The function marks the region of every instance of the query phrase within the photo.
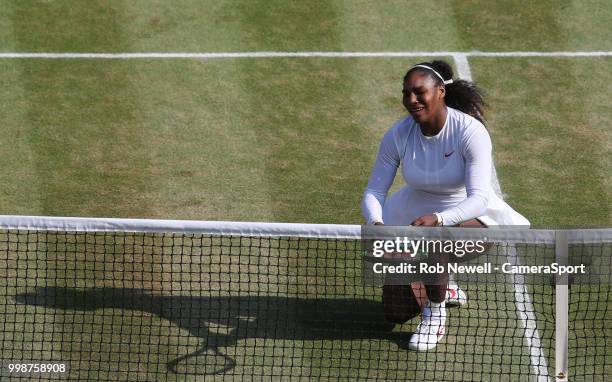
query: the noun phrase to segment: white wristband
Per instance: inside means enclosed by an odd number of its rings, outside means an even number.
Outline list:
[[[443,222],[442,217],[439,213],[435,212],[434,211],[433,215],[436,216],[437,220],[437,226],[443,226]]]

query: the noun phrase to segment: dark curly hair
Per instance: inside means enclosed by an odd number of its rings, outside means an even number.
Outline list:
[[[486,105],[482,91],[472,82],[458,79],[444,86],[446,91],[445,98],[446,105],[459,110],[474,117],[485,125],[484,109]],[[447,62],[440,60],[436,60],[431,62],[425,62],[418,64],[430,67],[442,76],[443,81],[433,71],[420,67],[414,67],[409,70],[404,77],[404,82],[408,78],[409,74],[417,70],[427,74],[440,85],[445,81],[453,79],[453,72],[452,68]]]

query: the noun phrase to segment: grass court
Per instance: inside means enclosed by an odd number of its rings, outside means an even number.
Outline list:
[[[0,167],[0,205],[4,215],[33,215],[361,224],[359,205],[382,134],[406,113],[401,104],[402,78],[408,68],[421,61],[444,58],[454,65],[453,55],[415,57],[301,57],[85,59],[8,58],[0,55],[0,113],[2,120]],[[507,202],[539,228],[576,227],[607,227],[611,226],[612,89],[612,8],[604,1],[473,2],[451,1],[237,1],[88,1],[3,1],[0,19],[0,53],[417,52],[570,52],[546,57],[467,57],[472,78],[486,92],[488,129],[492,137],[497,174]],[[140,253],[135,265],[120,262],[130,273],[150,270],[161,279],[139,280],[120,286],[107,277],[117,270],[91,267],[84,258],[65,258],[72,266],[59,272],[57,257],[48,258],[41,247],[28,254],[14,249],[1,256],[16,271],[0,276],[9,280],[0,312],[17,326],[5,330],[5,345],[39,337],[47,322],[58,333],[84,332],[87,336],[62,343],[52,336],[39,354],[61,354],[64,359],[76,359],[83,346],[96,345],[111,358],[94,361],[116,371],[90,378],[149,381],[187,347],[197,350],[205,333],[215,333],[218,348],[237,362],[232,375],[217,374],[218,380],[258,379],[252,375],[294,375],[298,379],[429,379],[431,373],[396,374],[403,364],[442,369],[446,379],[488,380],[500,363],[511,369],[530,362],[512,302],[497,302],[493,292],[470,291],[476,302],[471,308],[451,310],[452,320],[490,317],[491,312],[509,312],[509,317],[495,316],[488,325],[505,327],[505,339],[489,344],[480,337],[449,336],[432,356],[407,352],[393,342],[410,332],[416,321],[383,333],[383,338],[359,337],[341,341],[318,327],[297,338],[266,331],[249,333],[233,348],[224,322],[207,322],[205,326],[169,320],[170,313],[120,300],[114,305],[72,306],[78,317],[63,322],[62,308],[16,303],[15,296],[37,290],[29,276],[39,280],[36,286],[60,295],[65,288],[78,287],[92,301],[107,301],[118,286],[129,297],[146,286],[159,302],[210,308],[210,304],[233,304],[232,295],[256,294],[263,305],[279,304],[260,282],[215,296],[198,294],[192,276],[184,275],[173,284],[197,299],[164,292],[163,270],[179,272],[180,264],[158,258],[169,253]],[[602,317],[583,317],[578,310],[572,316],[584,333],[606,333],[595,354],[610,365],[611,324]],[[346,295],[362,297],[355,304],[368,310],[381,296],[350,285],[332,288],[317,296],[333,306],[344,307]],[[531,290],[543,344],[551,340],[554,323],[546,285]],[[278,277],[291,278],[291,253],[301,253],[296,250],[271,254],[287,262]],[[576,365],[595,356],[578,340],[573,358]],[[301,302],[298,291],[284,290],[296,305],[281,311],[292,317]],[[299,277],[339,284],[338,274],[314,274]],[[171,373],[168,381],[199,381],[205,378]],[[70,285],[52,282],[75,276],[92,284]],[[475,355],[484,359],[481,368],[461,369]],[[611,292],[602,289],[598,309],[605,312]],[[130,333],[113,333],[105,314]],[[203,365],[219,355],[209,351],[195,358]],[[321,261],[332,262],[338,251],[325,250]],[[612,371],[597,369],[596,380],[607,380]],[[147,367],[131,358],[148,353]],[[545,353],[552,379],[555,358]],[[572,52],[603,52],[589,57],[572,56]],[[364,373],[370,363],[371,370],[392,370],[386,374]],[[228,265],[226,279],[235,278],[237,270]],[[128,349],[112,345],[129,338]],[[387,357],[371,359],[376,351],[386,351]],[[152,348],[150,338],[163,339]],[[340,357],[350,351],[352,360]],[[3,360],[18,354],[2,354]]]

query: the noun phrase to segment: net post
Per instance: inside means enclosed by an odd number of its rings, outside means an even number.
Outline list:
[[[569,279],[567,274],[562,275],[556,275],[556,287],[555,308],[556,312],[555,329],[555,362],[556,366],[555,375],[555,380],[559,382],[568,382],[568,337],[569,323],[568,316],[569,306],[568,283]],[[566,231],[560,230],[555,232],[555,250],[556,262],[560,265],[567,265],[569,248],[567,235]]]

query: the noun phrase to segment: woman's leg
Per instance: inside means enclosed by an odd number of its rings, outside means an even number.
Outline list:
[[[446,291],[448,280],[447,266],[451,254],[439,253],[429,253],[427,262],[429,266],[435,266],[443,272],[425,275],[424,280],[426,292],[429,300],[424,307],[422,314],[422,320],[411,337],[408,345],[410,349],[421,351],[425,351],[436,347],[438,342],[445,334],[446,311],[445,304]],[[475,219],[460,225],[463,227],[486,227],[481,223]]]
[[[418,315],[421,313],[420,301],[415,294],[413,289],[410,284],[398,285],[402,283],[392,282],[387,283],[388,278],[385,278],[382,300],[386,319],[390,322],[401,324]],[[412,190],[407,187],[404,187],[388,197],[383,207],[383,220],[386,225],[397,226],[407,226],[416,218],[409,213],[415,209],[411,208]],[[419,296],[422,300],[426,300],[426,296]],[[422,295],[426,294],[423,290]]]
[[[448,283],[448,273],[446,272],[450,256],[448,253],[430,253],[428,256],[428,265],[432,266],[441,265],[441,269],[445,270],[444,272],[433,275],[427,276],[425,283],[428,299],[432,302],[437,303],[441,303],[445,301],[446,294],[446,290]],[[466,222],[459,224],[459,227],[468,228],[486,228],[486,226],[475,218]]]

